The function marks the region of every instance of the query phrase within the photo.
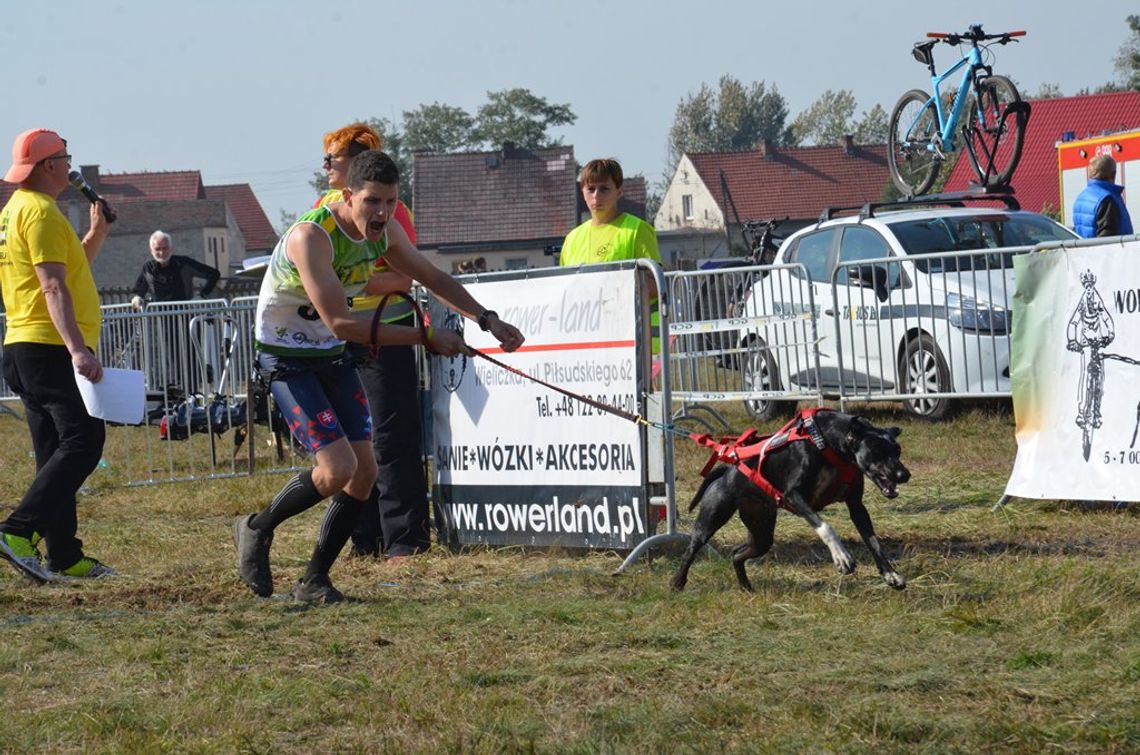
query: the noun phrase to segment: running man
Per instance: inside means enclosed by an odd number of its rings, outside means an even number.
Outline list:
[[[386,256],[392,266],[414,278],[497,339],[505,351],[515,351],[525,340],[518,330],[478,303],[460,284],[421,255],[398,224],[390,222],[398,200],[399,170],[385,153],[371,149],[353,158],[342,200],[304,213],[277,243],[259,295],[255,326],[259,368],[270,378],[270,388],[297,439],[313,452],[317,465],[291,479],[262,512],[239,517],[233,525],[240,579],[257,595],[267,598],[274,591],[268,555],[276,526],[332,495],[306,572],[293,589],[293,597],[306,603],[333,603],[345,598],[332,584],[328,572],[352,532],[376,480],[377,468],[371,444],[371,418],[363,387],[345,348],[346,341],[380,346],[420,344],[422,335],[415,328],[385,324],[372,333],[372,313],[352,313],[347,300],[364,289],[377,257]],[[459,333],[429,327],[422,336],[426,346],[445,357],[469,352]]]

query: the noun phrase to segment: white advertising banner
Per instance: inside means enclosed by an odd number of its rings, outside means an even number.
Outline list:
[[[1018,451],[1006,494],[1029,498],[1140,501],[1140,390],[1140,290],[1140,241],[1029,253],[1015,258],[1016,281],[1011,361],[1011,386],[1016,419]]]
[[[432,374],[435,476],[433,495],[445,529],[444,537],[453,543],[540,544],[628,549],[646,537],[643,434],[639,426],[476,357],[433,358]],[[637,414],[635,270],[621,270],[473,283],[467,285],[474,296],[524,332],[527,341],[519,351],[504,355],[494,338],[441,307],[432,309],[434,326],[455,327],[463,323],[466,342],[515,369],[573,393]]]

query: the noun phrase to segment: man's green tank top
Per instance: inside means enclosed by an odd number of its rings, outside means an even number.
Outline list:
[[[336,355],[344,350],[344,342],[336,337],[321,320],[302,284],[298,271],[286,254],[286,245],[293,231],[302,224],[312,224],[322,229],[331,240],[333,251],[332,265],[349,299],[362,292],[370,276],[375,260],[384,254],[387,244],[387,234],[375,242],[351,239],[339,226],[327,204],[302,214],[281,238],[272,253],[259,295],[255,323],[256,349],[270,353],[289,356],[314,356]]]

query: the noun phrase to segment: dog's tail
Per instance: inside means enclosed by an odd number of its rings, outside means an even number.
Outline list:
[[[718,465],[705,477],[695,494],[688,507],[688,511],[692,511],[698,504],[702,498],[706,490],[710,484],[724,475],[731,467],[723,465]]]

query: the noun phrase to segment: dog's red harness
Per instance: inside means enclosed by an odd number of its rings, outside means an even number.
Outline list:
[[[718,461],[733,465],[752,482],[773,499],[779,506],[784,507],[784,493],[771,484],[763,475],[761,470],[765,459],[769,454],[794,442],[810,442],[818,448],[827,462],[837,470],[839,476],[827,496],[832,499],[840,486],[846,486],[858,481],[861,473],[857,466],[843,458],[833,449],[827,446],[813,416],[820,411],[834,411],[826,408],[812,408],[801,411],[778,432],[770,435],[758,435],[754,428],[750,428],[736,439],[722,438],[719,442],[707,434],[692,433],[689,437],[697,443],[712,449],[711,457],[700,473],[705,477]],[[745,460],[759,456],[754,470]]]

